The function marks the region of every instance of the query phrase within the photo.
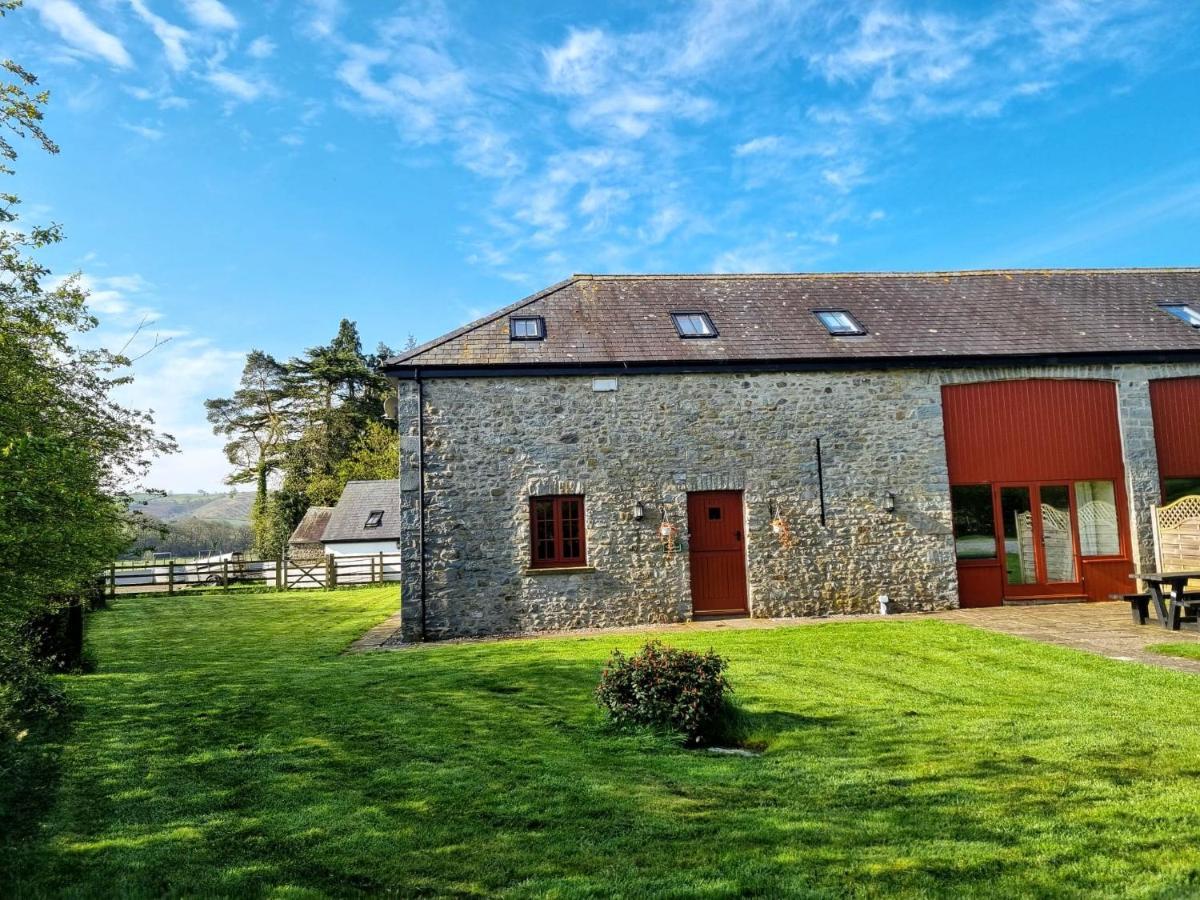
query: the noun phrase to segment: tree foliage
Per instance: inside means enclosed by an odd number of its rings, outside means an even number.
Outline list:
[[[235,468],[230,482],[256,481],[258,493],[252,515],[255,551],[263,556],[278,557],[309,505],[335,505],[347,481],[356,478],[395,478],[398,456],[394,426],[382,422],[383,400],[390,386],[376,368],[392,351],[382,343],[374,355],[364,353],[356,323],[343,318],[329,343],[312,347],[283,364],[259,350],[249,353],[241,384],[232,397],[205,401],[214,430],[227,438],[225,453]],[[275,491],[268,491],[273,477],[279,485]]]
[[[48,689],[28,633],[28,624],[84,588],[125,545],[128,537],[127,499],[121,490],[145,474],[151,456],[174,449],[171,438],[156,434],[149,415],[121,407],[112,397],[115,389],[129,382],[132,362],[126,354],[81,346],[80,336],[96,327],[78,274],[55,284],[37,254],[63,239],[59,226],[26,226],[17,219],[18,198],[8,192],[0,196],[0,349],[0,747],[30,716],[46,708]],[[50,154],[58,151],[39,125],[49,94],[35,91],[37,79],[11,60],[0,65],[13,78],[0,85],[0,173],[11,174],[17,139],[30,138]],[[13,10],[19,3],[0,3],[0,15]]]
[[[250,526],[215,520],[187,517],[168,522],[159,520],[144,514],[138,523],[132,543],[126,554],[135,557],[147,552],[166,552],[176,556],[187,556],[245,550],[253,542]]]

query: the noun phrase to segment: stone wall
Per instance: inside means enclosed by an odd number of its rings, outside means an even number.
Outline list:
[[[679,621],[691,615],[686,533],[686,497],[689,490],[743,490],[750,613],[768,617],[875,611],[879,594],[888,594],[899,611],[956,606],[957,590],[940,400],[942,384],[1029,377],[1116,379],[1137,554],[1147,560],[1150,504],[1157,502],[1157,477],[1146,378],[1200,373],[1200,367],[1163,365],[768,374],[669,374],[620,376],[615,390],[595,391],[592,377],[430,378],[424,384],[425,636],[430,639],[551,629]],[[565,575],[529,571],[529,496],[576,492],[585,495],[589,570]],[[417,385],[400,382],[403,587],[403,635],[408,641],[421,638]],[[665,553],[657,531],[663,517],[678,525],[682,541],[674,558]],[[772,508],[787,521],[795,545],[784,549],[770,527]],[[815,443],[822,443],[826,523],[821,525]],[[647,510],[642,522],[632,517],[635,500]],[[895,510],[883,509],[887,492],[895,495]]]

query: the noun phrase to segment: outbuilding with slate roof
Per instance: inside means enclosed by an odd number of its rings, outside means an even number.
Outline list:
[[[1154,565],[1152,507],[1200,489],[1200,268],[1154,269],[688,276],[578,275],[386,362],[384,371],[396,380],[401,452],[396,523],[403,560],[402,633],[408,640],[679,620],[712,615],[792,616],[892,610],[1099,600],[1132,590],[1131,572]]]
[[[400,515],[399,480],[352,481],[348,482],[330,516],[323,532],[322,540],[326,554],[343,555],[359,555],[377,553],[395,553],[401,536]]]

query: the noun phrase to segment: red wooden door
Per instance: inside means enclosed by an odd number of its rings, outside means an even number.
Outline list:
[[[697,615],[743,613],[748,612],[744,545],[742,495],[735,491],[688,493],[689,554],[693,611]]]

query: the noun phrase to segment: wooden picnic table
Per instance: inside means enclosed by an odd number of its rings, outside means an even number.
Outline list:
[[[1185,597],[1186,583],[1193,579],[1200,579],[1200,570],[1187,570],[1183,571],[1159,572],[1155,571],[1134,573],[1131,578],[1141,581],[1145,585],[1160,625],[1168,630],[1179,630],[1181,626],[1181,612],[1189,606],[1200,606],[1200,596]]]

